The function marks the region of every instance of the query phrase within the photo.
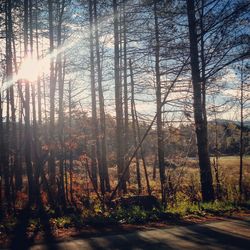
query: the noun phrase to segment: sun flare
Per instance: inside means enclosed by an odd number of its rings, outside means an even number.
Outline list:
[[[23,62],[18,72],[18,77],[19,79],[31,81],[31,82],[36,80],[39,75],[40,70],[39,63],[37,60],[30,57],[27,57]]]

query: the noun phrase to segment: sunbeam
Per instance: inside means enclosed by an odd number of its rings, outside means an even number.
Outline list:
[[[39,60],[37,60],[33,58],[29,55],[24,59],[20,66],[17,74],[14,74],[5,81],[0,88],[0,92],[2,93],[15,84],[16,82],[24,80],[29,81],[30,83],[34,82],[41,73],[45,73],[49,72],[50,66],[50,61],[56,58],[58,55],[71,49],[79,43],[81,39],[83,39],[88,34],[85,29],[85,32],[80,32],[83,33],[76,38],[72,38],[68,40],[67,40],[59,47],[55,49],[50,53],[49,53],[44,57]]]

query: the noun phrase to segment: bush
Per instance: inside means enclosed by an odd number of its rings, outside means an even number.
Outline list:
[[[149,212],[145,210],[138,206],[133,206],[128,209],[122,208],[123,207],[118,207],[117,209],[112,212],[111,217],[115,219],[117,222],[122,223],[137,224],[141,224],[145,223],[149,220],[151,212]]]
[[[58,228],[65,228],[69,227],[72,223],[71,218],[69,217],[60,217],[56,218],[50,219],[50,223],[53,225]]]

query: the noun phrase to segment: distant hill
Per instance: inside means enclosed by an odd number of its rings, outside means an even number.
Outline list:
[[[217,119],[217,124],[225,126],[228,126],[230,124],[235,124],[239,129],[240,125],[240,122],[238,121],[223,119]],[[244,121],[244,129],[250,130],[250,120],[246,120],[248,121]],[[215,122],[215,120],[213,120],[209,121],[210,124],[214,124]]]

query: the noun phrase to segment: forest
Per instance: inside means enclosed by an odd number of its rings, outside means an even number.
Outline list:
[[[0,224],[0,242],[4,241],[19,228],[19,218],[25,218],[30,237],[37,231],[45,231],[49,228],[81,228],[88,224],[143,223],[148,221],[172,219],[188,211],[203,211],[235,209],[235,205],[249,209],[250,192],[250,2],[246,0],[46,0],[1,0],[0,5]]]

